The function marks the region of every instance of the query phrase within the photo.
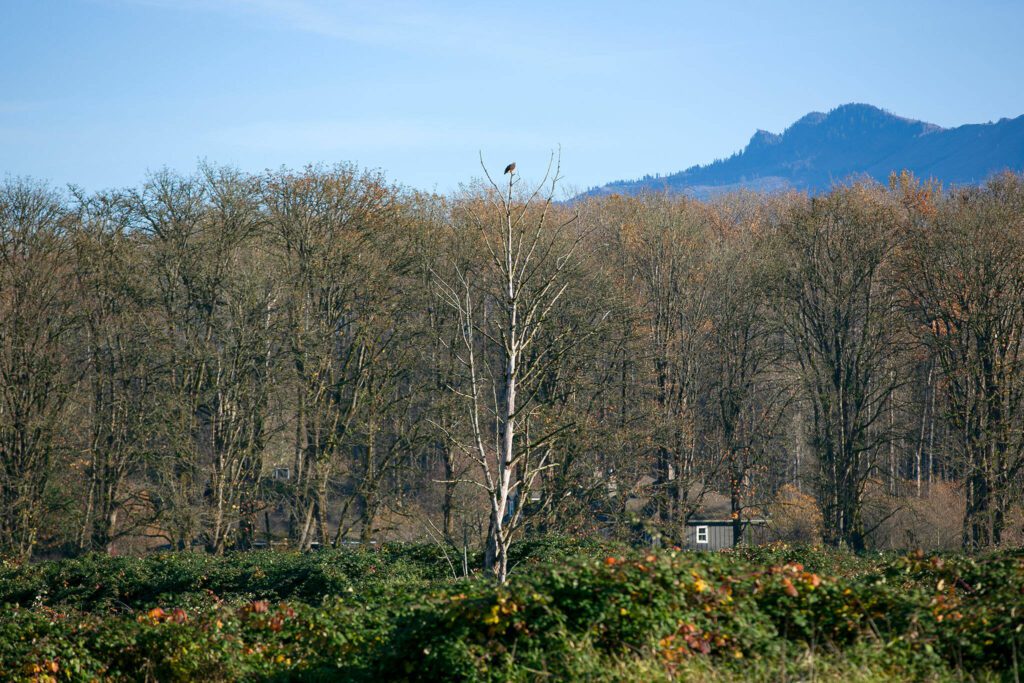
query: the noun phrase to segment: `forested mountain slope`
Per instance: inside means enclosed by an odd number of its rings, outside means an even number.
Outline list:
[[[975,184],[1002,170],[1024,168],[1024,116],[991,123],[965,125],[947,129],[925,122],[904,118],[867,104],[846,104],[826,113],[812,112],[799,119],[781,134],[758,130],[743,150],[726,159],[661,177],[647,176],[635,181],[618,181],[590,190],[587,194],[633,194],[643,191],[666,190],[704,197],[735,189],[774,190],[790,188],[815,192],[827,190],[837,181],[867,176],[884,182],[893,171],[910,170],[919,178],[940,180],[945,184]]]

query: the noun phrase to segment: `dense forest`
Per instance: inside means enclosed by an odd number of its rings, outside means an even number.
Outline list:
[[[481,548],[486,566],[504,580],[511,541],[527,533],[562,532],[649,544],[680,545],[687,518],[714,509],[740,526],[753,517],[767,518],[773,534],[852,548],[927,547],[978,549],[1021,542],[1024,439],[1024,176],[1002,175],[979,187],[944,189],[901,174],[884,185],[854,184],[823,194],[735,194],[704,202],[664,195],[560,201],[557,161],[537,187],[514,175],[485,177],[450,197],[415,193],[351,165],[252,174],[204,165],[194,175],[155,172],[139,187],[93,194],[12,178],[0,186],[0,555],[14,561],[92,551],[126,553],[161,547],[216,552],[286,541],[295,549],[400,540],[429,540],[452,549]]]

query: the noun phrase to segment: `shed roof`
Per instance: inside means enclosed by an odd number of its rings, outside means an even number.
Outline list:
[[[685,523],[689,526],[708,525],[732,525],[734,520],[730,519],[692,517]],[[740,520],[745,524],[762,525],[767,524],[767,520],[763,518],[752,518]]]

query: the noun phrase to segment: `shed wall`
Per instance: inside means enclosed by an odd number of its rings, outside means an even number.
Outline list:
[[[687,525],[686,532],[687,547],[696,550],[704,550],[715,551],[732,547],[732,526],[719,524],[701,524],[698,522],[694,522]],[[701,526],[706,526],[708,530],[708,543],[697,543],[697,528]]]

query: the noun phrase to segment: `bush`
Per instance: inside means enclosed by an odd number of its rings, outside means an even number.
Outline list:
[[[386,547],[378,551],[298,554],[255,553],[217,558],[189,555],[131,560],[94,557],[62,563],[3,570],[5,595],[26,599],[0,614],[0,680],[199,680],[533,680],[537,678],[620,680],[627,671],[642,672],[645,681],[682,676],[732,678],[814,675],[822,666],[840,680],[862,668],[880,678],[943,679],[969,670],[971,677],[1009,675],[1020,657],[1024,590],[1024,553],[1004,552],[980,558],[923,554],[858,556],[784,544],[719,553],[631,552],[617,546],[562,538],[535,539],[516,548],[517,568],[508,584],[499,588],[486,578],[452,581],[446,562],[427,546]]]
[[[903,482],[903,494],[893,498],[875,489],[872,502],[877,520],[869,520],[869,526],[878,526],[869,540],[874,548],[902,549],[909,550],[919,548],[946,551],[958,549],[961,545],[962,524],[965,499],[962,491],[953,482],[935,481],[924,493],[923,497],[915,497],[913,482]]]
[[[439,549],[429,545],[391,545],[376,549],[325,550],[313,553],[273,552],[232,553],[221,557],[190,553],[153,555],[145,558],[113,557],[97,554],[75,559],[20,567],[7,566],[0,569],[0,603],[27,607],[33,605],[109,611],[140,609],[169,603],[197,605],[224,600],[296,600],[316,605],[326,596],[342,594],[356,590],[386,590],[389,585],[442,580],[450,577],[450,570]]]
[[[823,523],[821,511],[814,497],[800,491],[794,485],[786,484],[779,489],[774,500],[769,507],[769,514],[771,521],[770,529],[775,540],[786,542],[799,542],[811,544],[821,544]]]

